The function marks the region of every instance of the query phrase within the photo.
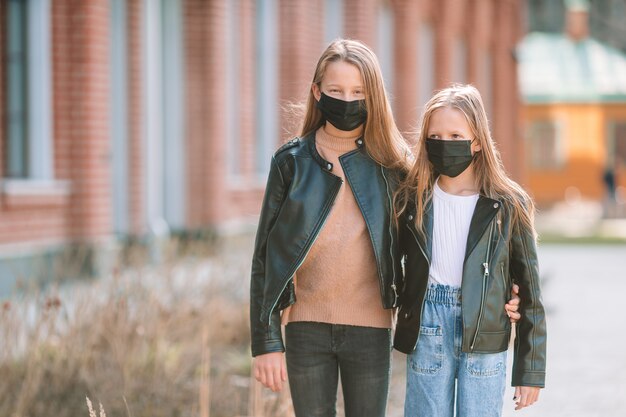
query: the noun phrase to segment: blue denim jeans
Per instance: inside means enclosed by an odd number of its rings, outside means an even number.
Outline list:
[[[287,370],[292,399],[296,417],[334,417],[336,413],[336,405],[338,381],[341,377],[346,417],[383,417],[385,413],[391,368],[391,333],[389,329],[307,322],[292,322],[287,325],[285,333]]]
[[[467,353],[461,352],[462,325],[460,288],[431,284],[428,289],[424,303],[421,325],[416,350],[407,357],[407,385],[405,403],[405,417],[453,417],[456,409],[456,417],[488,417],[501,415],[505,388],[506,352],[487,354]]]

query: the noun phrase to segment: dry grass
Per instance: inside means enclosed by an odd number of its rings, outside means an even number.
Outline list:
[[[142,417],[199,416],[203,417],[262,416],[285,417],[292,415],[287,393],[276,395],[260,388],[250,377],[249,336],[247,298],[251,243],[248,239],[209,250],[185,247],[185,253],[194,255],[181,258],[172,255],[180,252],[180,247],[167,247],[160,267],[146,267],[135,261],[132,268],[120,269],[110,277],[86,283],[51,287],[46,292],[4,302],[0,308],[0,416],[21,417],[51,415],[56,417],[96,415],[90,400],[99,405],[99,415]]]

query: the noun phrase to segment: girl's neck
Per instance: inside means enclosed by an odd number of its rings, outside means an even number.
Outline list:
[[[361,125],[355,129],[351,131],[345,131],[338,129],[328,122],[324,124],[324,130],[328,135],[339,138],[356,138],[362,135],[363,131],[364,125]]]
[[[475,174],[473,170],[473,165],[471,165],[457,177],[449,177],[441,174],[438,178],[439,187],[445,192],[449,194],[461,196],[479,194],[479,187],[477,186]]]

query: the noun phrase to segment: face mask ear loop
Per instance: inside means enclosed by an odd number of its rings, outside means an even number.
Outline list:
[[[474,151],[472,155],[472,162],[473,162],[477,159],[477,155],[478,155],[480,151]],[[476,136],[475,138],[470,141],[470,149],[473,142],[477,140]]]

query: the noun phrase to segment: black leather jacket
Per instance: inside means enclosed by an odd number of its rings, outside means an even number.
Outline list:
[[[464,263],[461,295],[463,325],[462,352],[489,353],[500,352],[507,349],[511,333],[511,325],[503,306],[509,300],[513,281],[520,286],[520,306],[521,320],[517,323],[512,378],[512,386],[544,386],[546,359],[546,328],[545,313],[541,300],[535,240],[532,231],[513,227],[507,206],[500,202],[480,195],[471,221]],[[415,229],[415,208],[411,206],[399,221],[401,253],[404,258],[405,282],[394,340],[394,348],[408,354],[416,348],[424,299],[427,288],[429,270],[432,252],[433,211],[432,201],[426,206],[424,223],[426,238],[422,237]]]
[[[296,138],[281,147],[273,157],[257,231],[251,274],[250,311],[252,356],[284,350],[280,326],[280,311],[295,302],[293,275],[302,263],[320,231],[332,207],[343,180],[332,173],[332,164],[321,157],[315,146],[315,132],[302,139]],[[383,308],[394,308],[398,302],[398,290],[402,285],[402,279],[397,232],[391,217],[392,192],[397,181],[393,172],[376,163],[367,153],[362,139],[357,139],[357,149],[341,156],[339,160],[365,221],[372,242],[377,266]]]

